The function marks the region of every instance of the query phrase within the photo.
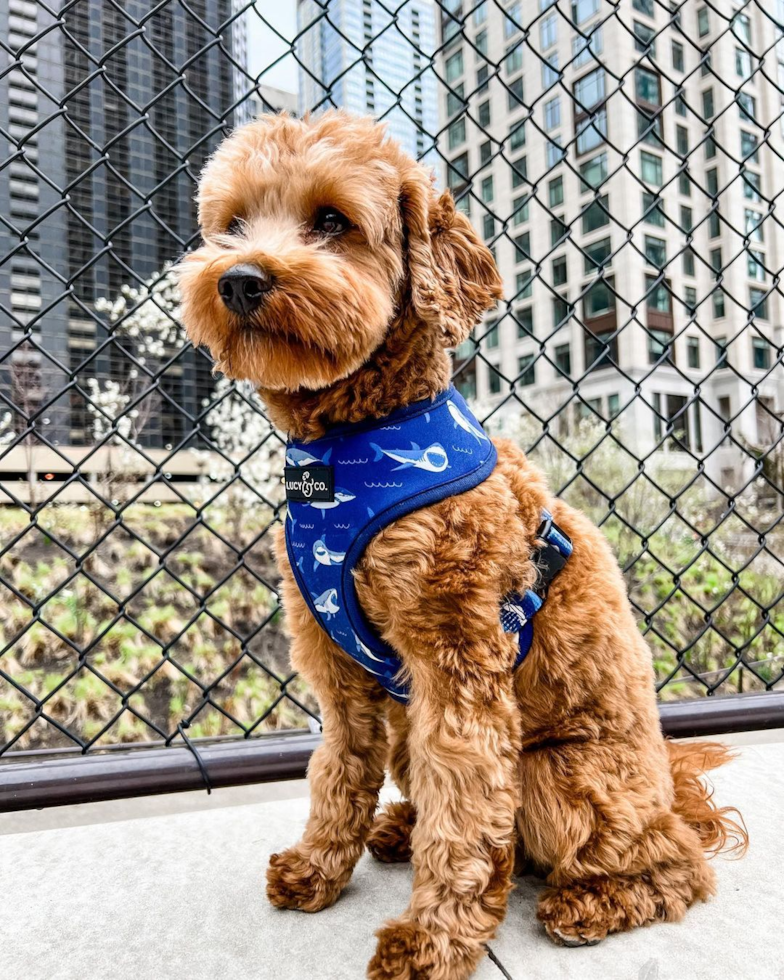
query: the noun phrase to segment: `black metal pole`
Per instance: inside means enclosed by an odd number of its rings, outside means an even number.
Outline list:
[[[8,761],[0,766],[0,812],[4,812],[201,789],[205,788],[201,770],[190,748],[145,747],[94,755],[54,755],[36,759],[26,752],[24,761]],[[291,732],[244,740],[224,740],[217,742],[193,742],[214,788],[300,778],[305,775],[310,756],[320,742],[320,734]],[[659,707],[664,733],[673,737],[699,736],[784,727],[784,691],[661,703]]]

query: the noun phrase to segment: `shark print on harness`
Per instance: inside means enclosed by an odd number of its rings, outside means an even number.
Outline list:
[[[289,442],[286,453],[286,484],[288,507],[285,529],[288,556],[301,593],[321,627],[348,654],[372,674],[393,698],[404,703],[410,698],[397,654],[384,642],[364,616],[358,602],[352,572],[371,539],[387,525],[409,513],[477,486],[491,474],[496,462],[496,449],[454,386],[434,399],[412,404],[384,418],[330,429],[322,438],[307,443]],[[518,667],[530,647],[533,634],[531,620],[542,604],[542,596],[531,591],[506,597],[498,613],[505,631],[519,633]],[[571,543],[546,514],[539,533],[551,559],[543,564],[557,572],[571,552]]]

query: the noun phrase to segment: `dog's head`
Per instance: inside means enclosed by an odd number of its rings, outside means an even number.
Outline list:
[[[428,171],[401,151],[371,120],[331,111],[317,118],[297,120],[284,116],[267,116],[239,130],[221,144],[203,172],[199,190],[199,215],[204,244],[184,258],[179,268],[183,322],[193,343],[208,346],[221,371],[269,390],[322,389],[359,369],[400,322],[416,320],[418,329],[434,330],[444,346],[453,346],[466,337],[485,309],[500,295],[500,282],[493,258],[447,192],[437,197]]]

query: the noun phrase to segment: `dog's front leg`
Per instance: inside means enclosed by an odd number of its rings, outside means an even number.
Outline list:
[[[414,877],[413,894],[406,913],[380,930],[377,951],[368,969],[371,980],[407,980],[414,977],[431,980],[460,980],[470,976],[484,952],[483,944],[493,936],[505,913],[512,869],[519,723],[513,695],[508,649],[509,640],[496,625],[485,638],[473,636],[468,629],[449,651],[441,644],[405,657],[411,673],[413,697],[409,709],[410,790],[418,818],[412,834]]]
[[[344,888],[362,851],[372,822],[384,776],[386,745],[383,702],[387,697],[375,681],[330,640],[312,618],[299,595],[290,590],[284,594],[292,635],[292,663],[303,673],[318,698],[322,716],[324,740],[311,759],[308,772],[311,800],[310,816],[301,842],[283,852],[271,856],[267,876],[267,896],[276,907],[316,912],[333,903]]]

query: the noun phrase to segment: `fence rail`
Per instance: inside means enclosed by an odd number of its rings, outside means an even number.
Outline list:
[[[200,167],[223,134],[262,111],[340,106],[375,115],[448,186],[497,257],[505,298],[455,353],[455,380],[490,429],[516,439],[545,470],[553,488],[600,523],[617,555],[654,660],[665,726],[675,734],[780,723],[784,672],[784,527],[784,309],[781,292],[784,234],[777,207],[784,182],[784,47],[781,9],[759,2],[443,0],[303,0],[278,9],[232,1],[0,0],[0,762],[0,794],[30,778],[30,801],[88,798],[96,771],[118,795],[142,786],[183,788],[202,776],[186,738],[201,751],[216,780],[301,772],[308,737],[284,734],[318,722],[317,704],[288,666],[269,533],[282,518],[281,445],[253,391],[212,376],[209,358],[184,340],[170,266],[197,238],[193,191]],[[82,761],[39,763],[31,751],[75,750]],[[99,755],[108,747],[153,742],[177,747],[169,757],[149,747]],[[299,100],[284,93],[286,78],[299,86]]]

